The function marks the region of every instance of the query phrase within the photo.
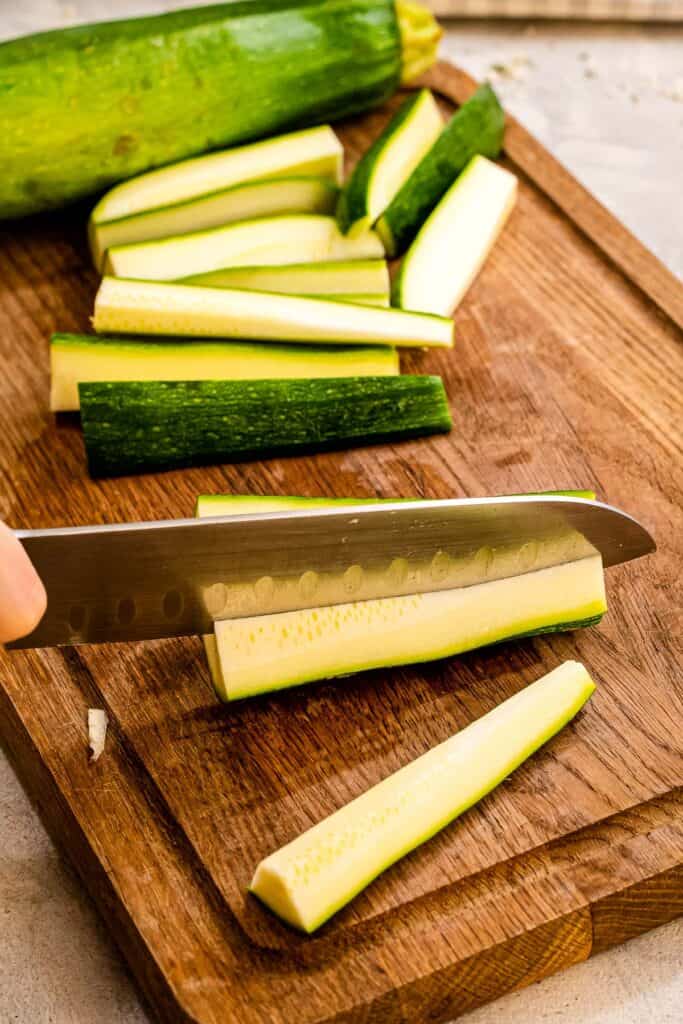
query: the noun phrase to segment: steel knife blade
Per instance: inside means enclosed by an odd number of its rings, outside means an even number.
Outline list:
[[[84,527],[15,531],[47,588],[48,600],[46,615],[30,635],[9,646],[19,648],[152,639],[210,632],[215,620],[465,586],[518,574],[600,553],[605,568],[655,551],[655,542],[646,529],[625,512],[597,501],[552,495],[422,501],[401,501],[281,512]]]

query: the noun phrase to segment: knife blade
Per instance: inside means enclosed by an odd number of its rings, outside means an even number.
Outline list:
[[[281,512],[84,527],[15,531],[45,584],[48,596],[47,612],[34,631],[9,647],[22,648],[153,639],[211,632],[215,620],[466,586],[531,571],[600,553],[605,568],[655,551],[655,542],[646,529],[627,513],[600,502],[551,495],[381,503]]]

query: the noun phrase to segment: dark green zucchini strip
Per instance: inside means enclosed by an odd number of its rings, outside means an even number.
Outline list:
[[[108,476],[332,449],[417,437],[451,430],[451,417],[440,377],[408,375],[387,377],[238,381],[83,383],[79,385],[81,416],[90,472],[94,476]]]
[[[504,132],[504,112],[492,87],[484,83],[455,114],[437,140],[399,191],[378,221],[376,227],[389,256],[395,257],[404,253],[430,214],[464,168],[474,156],[481,155],[494,159],[500,153]]]

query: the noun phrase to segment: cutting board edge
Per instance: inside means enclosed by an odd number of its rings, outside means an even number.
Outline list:
[[[445,1021],[566,968],[683,915],[683,816],[680,825],[680,862],[657,872],[644,870],[640,878],[604,896],[519,933],[463,959],[453,956],[451,962],[374,998],[330,1016],[324,1015],[306,1019],[308,1024],[365,1024],[369,1021]],[[144,997],[148,1009],[160,1020],[172,1024],[202,1024],[209,1019],[192,1009],[192,993],[177,992],[138,929],[123,892],[103,866],[88,835],[87,824],[79,819],[77,806],[60,787],[46,757],[6,691],[0,687],[0,740],[51,837],[71,862],[120,949]],[[164,829],[144,795],[140,804],[147,809],[147,821],[140,823],[141,829],[163,837]],[[224,1020],[252,1024],[262,1020],[256,1005],[253,1018],[242,1001],[233,1008],[235,1015]],[[647,818],[649,808],[670,796],[683,798],[683,791],[675,790],[626,811]],[[117,736],[108,736],[109,771],[116,770],[113,743],[125,763],[126,755]],[[240,928],[244,940],[243,955],[249,959],[260,954]],[[196,878],[182,861],[182,852],[173,851],[183,870],[187,870],[189,884],[196,887]],[[657,843],[662,827],[656,827],[646,836],[649,847]],[[301,969],[301,957],[293,956],[288,969],[296,973]],[[587,834],[599,834],[604,821],[583,830]],[[83,700],[76,682],[72,680],[74,700]],[[285,968],[285,957],[276,957],[278,974]],[[266,972],[269,957],[261,962]]]

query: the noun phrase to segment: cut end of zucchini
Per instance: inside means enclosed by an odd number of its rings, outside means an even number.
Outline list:
[[[260,862],[249,889],[285,922],[309,934],[314,931],[386,869],[444,828],[493,789],[578,714],[596,687],[583,665],[570,660],[499,705],[495,709],[385,779]]]
[[[223,701],[227,700],[221,668],[214,634],[208,634],[202,637],[202,638],[212,683],[217,696]]]
[[[517,180],[514,175],[482,156],[476,156],[469,164],[426,221],[405,256],[393,290],[394,304],[401,308],[446,316],[456,308],[481,268],[513,209],[517,194]]]

